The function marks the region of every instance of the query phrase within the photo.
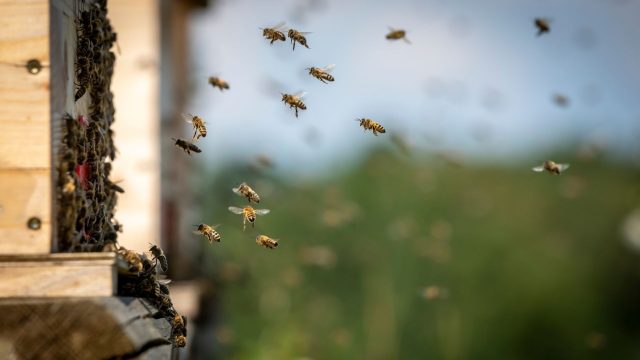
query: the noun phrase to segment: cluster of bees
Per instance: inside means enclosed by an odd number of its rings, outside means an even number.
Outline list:
[[[163,317],[170,323],[172,328],[170,340],[175,347],[185,347],[187,331],[186,329],[187,319],[176,311],[169,295],[168,280],[158,278],[158,268],[167,273],[169,264],[168,260],[161,248],[156,245],[151,245],[149,249],[150,257],[145,253],[138,253],[120,246],[116,251],[119,259],[119,269],[120,275],[118,285],[120,294],[127,296],[135,296],[149,299],[158,310],[153,316],[158,319]]]

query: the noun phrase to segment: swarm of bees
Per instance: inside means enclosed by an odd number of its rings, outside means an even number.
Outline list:
[[[541,172],[546,171],[552,174],[554,174],[558,175],[562,172],[566,170],[571,166],[568,164],[555,163],[554,161],[548,160],[541,165],[532,168],[533,171],[537,172]]]

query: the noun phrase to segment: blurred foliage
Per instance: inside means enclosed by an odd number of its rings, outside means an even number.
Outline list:
[[[640,269],[637,256],[621,240],[620,226],[625,215],[640,205],[640,172],[623,164],[556,157],[573,163],[571,169],[559,176],[532,173],[529,164],[516,168],[469,165],[433,158],[417,160],[377,151],[354,172],[315,182],[285,182],[270,175],[236,167],[207,182],[202,201],[210,207],[202,214],[205,222],[221,224],[222,243],[203,242],[205,268],[216,276],[216,287],[221,293],[221,320],[214,340],[223,349],[224,359],[418,359],[546,359],[637,358],[640,354]],[[257,208],[271,208],[271,214],[257,218],[256,228],[242,232],[242,218],[227,211],[228,205],[242,206],[247,202],[229,190],[242,181],[248,181],[263,199]],[[280,246],[273,251],[254,244],[259,232],[280,240]]]

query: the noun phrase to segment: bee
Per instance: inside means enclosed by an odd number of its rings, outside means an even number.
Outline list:
[[[142,259],[135,251],[129,250],[121,246],[116,253],[128,264],[129,271],[134,273],[138,273],[142,272],[143,268],[143,264]]]
[[[389,27],[390,32],[386,34],[386,39],[391,40],[397,40],[401,39],[407,43],[410,44],[412,43],[409,40],[406,36],[406,31],[401,29],[396,29]]]
[[[208,83],[214,87],[215,88],[219,88],[221,92],[222,91],[230,88],[229,84],[224,80],[218,77],[213,77],[213,76],[208,78]]]
[[[186,140],[172,138],[172,140],[175,140],[175,145],[179,147],[185,151],[186,153],[190,155],[192,151],[197,153],[201,153],[201,149],[199,148],[194,144]]]
[[[221,241],[221,237],[219,233],[214,229],[220,225],[210,226],[206,224],[198,224],[200,225],[193,225],[198,227],[197,228],[194,232],[196,234],[201,234],[205,236],[209,241],[211,243],[214,241],[219,242]]]
[[[111,189],[119,193],[123,193],[125,192],[124,189],[115,183],[107,179],[106,182],[107,186]],[[117,182],[119,182],[118,180]]]
[[[569,164],[565,164],[555,163],[554,161],[548,160],[541,165],[533,168],[532,169],[533,171],[538,172],[547,171],[553,174],[559,175],[562,172],[568,169],[570,166]]]
[[[150,244],[151,246],[149,250],[151,253],[155,262],[160,264],[160,266],[163,272],[167,272],[168,270],[168,261],[162,249],[156,245]]]
[[[324,83],[328,83],[326,81],[332,82],[335,80],[333,76],[328,73],[335,67],[335,64],[331,64],[323,68],[318,68],[314,67],[308,68],[305,70],[309,70],[309,74],[316,78]]]
[[[69,173],[67,172],[65,175],[66,180],[63,186],[62,192],[65,194],[69,194],[74,192],[76,188],[75,180],[73,176]]]
[[[541,36],[542,34],[550,32],[550,26],[549,21],[548,19],[540,18],[535,18],[534,20],[534,24],[538,30],[537,35],[537,36]]]
[[[239,187],[232,188],[232,191],[238,195],[246,197],[249,202],[254,201],[252,202],[258,203],[260,202],[260,198],[258,194],[248,185],[244,182],[237,186]]]
[[[192,139],[197,141],[201,137],[206,137],[207,132],[205,122],[201,117],[190,114],[181,114],[185,121],[193,125],[194,130],[194,134]]]
[[[568,97],[562,94],[556,94],[553,96],[553,100],[556,105],[560,107],[566,107],[569,105],[569,101]]]
[[[268,209],[255,209],[248,205],[243,208],[234,207],[232,206],[228,208],[232,213],[237,214],[243,214],[243,231],[245,230],[246,222],[249,221],[254,228],[257,215],[266,215],[271,211]]]
[[[171,324],[173,328],[174,331],[184,333],[186,332],[186,325],[187,321],[185,316],[182,316],[176,313],[172,319],[171,320]]]
[[[290,106],[290,108],[294,108],[295,110],[295,116],[298,117],[298,109],[306,110],[307,108],[303,101],[301,99],[307,94],[304,92],[300,92],[293,95],[282,93],[282,101]]]
[[[261,28],[263,31],[263,36],[270,41],[271,46],[275,41],[285,41],[286,39],[285,34],[281,31],[280,31],[284,26],[286,23],[283,21],[272,27],[268,28]]]
[[[271,249],[275,249],[278,245],[278,240],[274,239],[271,238],[265,235],[258,235],[256,238],[256,242],[257,244],[265,247]]]
[[[385,133],[386,131],[384,127],[378,123],[370,119],[364,118],[360,119],[355,119],[355,120],[360,122],[360,126],[364,127],[365,132],[367,130],[372,130],[373,134],[377,137],[377,133]]]
[[[296,41],[297,42],[301,44],[301,45],[307,47],[305,48],[309,48],[308,44],[307,46],[307,41],[304,35],[305,34],[309,34],[309,32],[301,32],[294,29],[290,29],[289,31],[288,29],[288,36],[291,41],[293,45],[293,50],[295,50]]]
[[[186,345],[186,338],[185,336],[180,334],[173,337],[173,342],[176,347],[185,347]]]
[[[162,294],[167,295],[169,294],[169,289],[168,284],[172,282],[170,281],[172,280],[168,279],[157,280],[158,289]]]

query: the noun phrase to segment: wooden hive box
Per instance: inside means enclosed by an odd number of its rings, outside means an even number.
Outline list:
[[[92,5],[91,1],[59,0],[0,0],[0,280],[0,298],[34,296],[114,296],[116,287],[115,256],[113,252],[69,253],[75,249],[62,246],[71,240],[58,237],[61,225],[58,221],[60,210],[59,179],[67,174],[60,174],[61,163],[60,154],[65,132],[65,117],[88,116],[92,111],[90,91],[77,101],[74,97],[78,90],[76,84],[76,16],[82,8]],[[80,176],[69,173],[74,179],[74,186],[80,186]],[[96,203],[96,198],[87,193],[81,195]],[[97,118],[90,121],[106,121]]]

